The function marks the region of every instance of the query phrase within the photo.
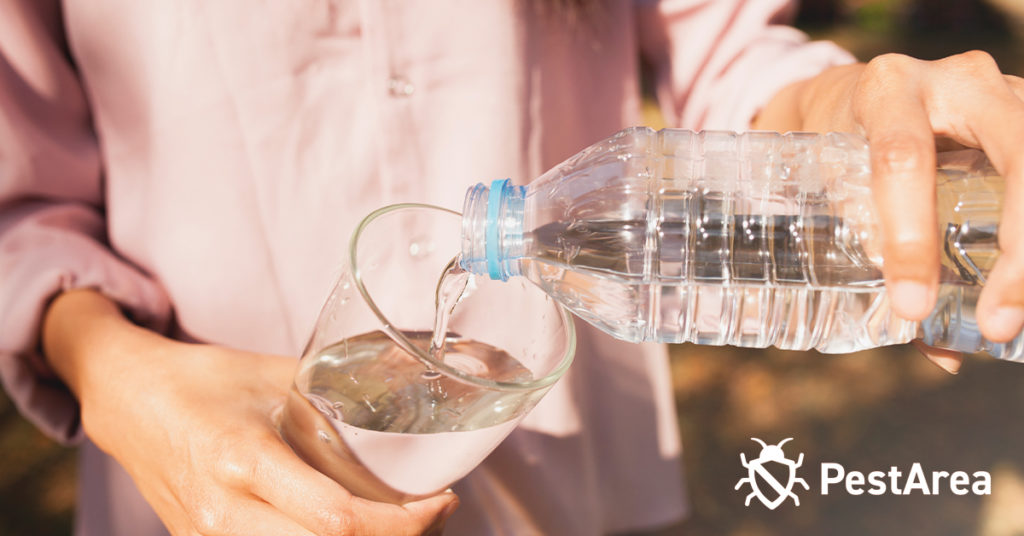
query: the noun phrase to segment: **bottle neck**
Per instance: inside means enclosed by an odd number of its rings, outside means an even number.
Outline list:
[[[504,281],[510,277],[521,274],[520,261],[524,253],[523,227],[524,223],[525,187],[512,185],[509,179],[493,181],[490,187],[478,184],[467,191],[463,208],[461,268],[472,273]]]

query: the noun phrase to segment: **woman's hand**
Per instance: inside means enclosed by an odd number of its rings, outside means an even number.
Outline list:
[[[84,430],[98,446],[120,462],[173,535],[391,535],[439,533],[445,520],[458,503],[454,494],[447,493],[401,506],[371,502],[351,495],[337,483],[303,463],[279,437],[272,416],[285,399],[296,362],[291,359],[171,341],[129,323],[111,301],[93,291],[74,291],[58,297],[49,309],[44,327],[44,347],[49,360],[80,400]]]
[[[923,320],[933,308],[937,298],[940,256],[935,197],[936,138],[947,138],[963,145],[982,149],[1006,180],[1004,204],[999,231],[1000,256],[990,275],[977,305],[977,316],[983,336],[995,342],[1007,342],[1016,336],[1024,325],[1024,204],[1024,79],[1003,74],[987,53],[974,51],[934,61],[924,61],[894,54],[880,56],[868,63],[834,68],[815,78],[794,84],[780,92],[755,121],[755,129],[861,132],[868,138],[872,152],[873,189],[883,232],[884,273],[895,313],[910,320]],[[958,353],[917,344],[923,353],[946,370],[956,373],[963,358]]]

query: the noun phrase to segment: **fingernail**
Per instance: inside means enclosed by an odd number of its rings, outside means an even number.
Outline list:
[[[962,361],[961,360],[950,356],[926,354],[926,357],[937,366],[950,374],[955,375],[959,374]]]
[[[923,283],[913,280],[898,280],[890,285],[890,292],[891,302],[901,315],[915,319],[923,318],[930,312],[931,302],[931,290]]]
[[[1008,305],[997,307],[990,320],[991,330],[1001,337],[998,338],[1008,341],[1019,334],[1024,326],[1024,309],[1018,306]]]

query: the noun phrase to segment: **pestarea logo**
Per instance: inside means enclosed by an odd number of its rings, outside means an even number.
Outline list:
[[[775,445],[768,445],[763,441],[757,438],[750,438],[762,446],[758,457],[748,462],[743,452],[740,456],[742,464],[748,471],[747,477],[741,479],[736,485],[736,490],[747,483],[752,490],[745,500],[745,506],[749,506],[752,498],[756,497],[768,508],[774,510],[787,498],[792,498],[796,506],[800,505],[799,499],[793,491],[794,484],[799,484],[806,490],[810,490],[807,482],[796,474],[798,468],[802,466],[804,454],[800,453],[796,461],[786,458],[781,446],[793,438],[787,438]],[[788,469],[788,478],[785,484],[781,483],[765,466],[771,463],[780,464]],[[762,482],[770,491],[767,495],[761,486]],[[774,497],[769,498],[770,493],[774,491]]]
[[[835,462],[823,462],[818,465],[820,487],[817,494],[825,496],[835,493],[844,493],[855,496],[864,494],[875,495],[937,495],[948,493],[955,495],[991,495],[991,474],[987,471],[926,471],[918,461],[902,469],[894,465],[884,469],[868,471],[848,470],[843,464]],[[795,506],[799,506],[798,486],[808,493],[812,489],[798,473],[803,466],[804,454],[799,452],[796,459],[787,458],[782,446],[793,439],[785,438],[777,444],[770,445],[758,438],[750,438],[761,446],[758,456],[748,461],[746,453],[740,453],[741,466],[748,472],[735,485],[736,490],[748,485],[749,493],[745,498],[744,504],[749,507],[753,498],[757,498],[761,504],[773,511],[788,499],[792,499]],[[778,474],[787,476],[779,479]]]

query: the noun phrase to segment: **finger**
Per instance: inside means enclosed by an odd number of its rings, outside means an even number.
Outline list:
[[[1024,153],[1019,149],[1024,137],[1024,103],[1018,95],[1021,88],[1019,78],[1002,75],[994,61],[985,53],[969,53],[936,62],[932,77],[941,77],[930,84],[940,88],[950,72],[959,73],[958,83],[930,97],[936,109],[953,118],[949,128],[967,141],[981,147],[1003,177],[1005,186],[999,233],[1000,256],[989,276],[978,303],[977,316],[982,335],[995,342],[1005,342],[1015,337],[1024,326],[1024,242],[1021,238],[1024,234]],[[974,96],[966,99],[962,95]]]
[[[1002,238],[1010,233],[1009,228],[1024,229],[1024,227],[1015,227],[1008,224],[1004,215],[1004,221],[1000,225],[1000,234],[999,241],[1002,252],[991,272],[982,291],[977,308],[978,323],[982,333],[987,339],[998,343],[1010,341],[1019,335],[1024,325],[1024,260],[1020,257],[1023,253],[1019,244],[1010,247],[1003,244],[1021,238],[1006,240]]]
[[[387,535],[420,534],[442,523],[458,504],[454,493],[447,492],[402,506],[371,501],[354,496],[333,480],[312,468],[295,455],[287,445],[279,441],[263,448],[262,461],[255,466],[249,488],[252,493],[269,503],[317,534],[376,534]]]
[[[204,505],[203,509],[194,513],[193,527],[198,534],[215,536],[318,536],[264,502],[252,499],[235,502],[229,506],[222,504]]]
[[[871,148],[872,188],[881,226],[883,269],[894,312],[903,318],[918,320],[925,318],[933,307],[936,299],[939,267],[939,248],[936,230],[935,197],[935,147],[931,124],[922,99],[916,60],[900,56],[888,55],[877,58],[868,64],[855,91],[854,115],[863,127]]]
[[[448,519],[459,506],[459,499],[452,490],[447,490],[437,495],[416,501],[406,503],[398,507],[407,512],[412,519],[417,520],[410,534],[423,534],[427,536],[437,536],[441,534]],[[396,528],[390,528],[386,527],[382,530],[377,528],[376,515],[375,510],[392,509],[397,506],[378,503],[355,497],[355,502],[362,503],[369,507],[359,509],[364,515],[359,517],[355,525],[357,534],[376,534],[385,535],[400,534]],[[425,528],[421,528],[424,521],[428,523]]]
[[[1015,97],[1006,100],[1007,116],[1004,120],[1014,124],[1001,124],[992,114],[982,118],[981,125],[976,129],[983,148],[1004,178],[1004,198],[998,234],[1000,255],[987,280],[978,303],[978,322],[984,336],[995,342],[1006,342],[1017,336],[1024,326],[1024,234],[1024,155],[1006,146],[1007,142],[1024,140],[1024,104]],[[1007,139],[999,139],[1001,134]]]
[[[912,344],[923,356],[942,369],[951,374],[958,374],[963,361],[963,354],[956,351],[929,346],[918,340],[913,340]]]

